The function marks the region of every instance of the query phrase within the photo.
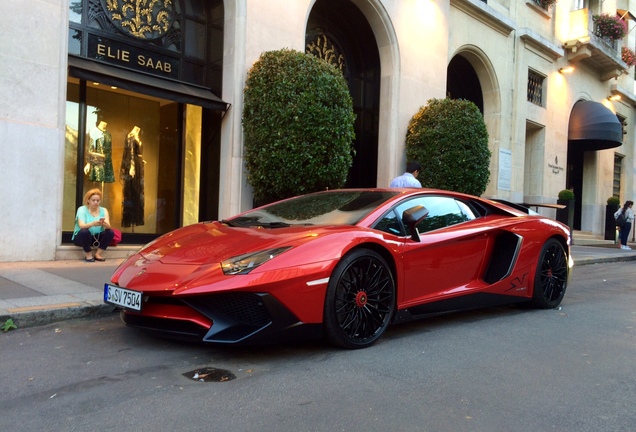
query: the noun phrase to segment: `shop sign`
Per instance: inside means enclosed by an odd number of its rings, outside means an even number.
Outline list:
[[[167,78],[179,79],[178,68],[179,63],[177,59],[146,50],[120,42],[90,34],[88,38],[88,57],[114,65],[136,70]]]
[[[559,165],[558,158],[559,157],[555,157],[554,164],[550,163],[548,163],[548,168],[551,169],[553,174],[559,174],[559,173],[564,171],[564,167]]]
[[[507,149],[499,149],[499,160],[498,183],[498,189],[509,191],[511,190],[511,184],[512,162],[512,152]]]

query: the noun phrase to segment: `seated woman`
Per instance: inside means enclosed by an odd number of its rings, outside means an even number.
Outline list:
[[[75,221],[75,227],[72,239],[75,245],[82,247],[85,253],[85,262],[105,261],[103,254],[113,239],[114,235],[110,225],[108,209],[100,206],[102,197],[102,193],[100,189],[95,188],[88,191],[84,197],[84,204],[78,208]],[[93,257],[92,250],[94,246],[96,250]]]

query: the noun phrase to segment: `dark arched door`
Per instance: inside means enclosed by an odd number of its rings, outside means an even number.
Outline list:
[[[309,17],[306,33],[306,51],[328,61],[340,69],[348,83],[356,117],[354,146],[356,153],[347,181],[346,187],[377,187],[379,97],[380,83],[380,62],[378,49],[371,29],[362,12],[349,1],[335,0],[317,0]]]
[[[483,116],[484,110],[484,106],[482,88],[480,84],[478,76],[470,62],[464,57],[460,55],[456,55],[451,61],[447,68],[447,97],[454,99],[465,99],[475,103]]]

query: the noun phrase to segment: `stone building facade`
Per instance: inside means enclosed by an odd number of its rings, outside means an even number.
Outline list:
[[[476,103],[485,117],[492,154],[490,183],[484,195],[536,205],[540,213],[556,218],[556,210],[538,205],[556,203],[559,190],[573,188],[576,196],[574,229],[603,236],[606,198],[616,195],[623,202],[634,197],[635,149],[634,68],[622,53],[624,47],[634,50],[636,0],[253,0],[158,0],[147,2],[148,14],[135,13],[138,0],[5,0],[0,3],[0,22],[5,30],[0,52],[0,171],[4,177],[0,189],[0,261],[54,260],[62,246],[70,244],[75,212],[86,190],[96,187],[101,189],[114,226],[121,226],[127,243],[140,244],[172,229],[201,220],[223,218],[252,207],[253,200],[242,161],[242,93],[247,73],[262,52],[288,48],[323,56],[339,64],[349,84],[356,113],[356,155],[348,187],[384,187],[405,165],[404,143],[409,120],[430,98],[466,98]],[[123,168],[131,150],[129,135],[134,130],[141,130],[141,144],[137,147],[142,189],[132,202],[126,186],[131,174]],[[108,158],[113,176],[102,176],[87,159],[92,147],[108,142]],[[625,28],[625,34],[613,40],[601,34],[597,17],[603,13]],[[106,128],[107,135],[96,130],[98,124]]]

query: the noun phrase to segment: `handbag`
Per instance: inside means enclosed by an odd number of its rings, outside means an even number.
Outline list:
[[[627,221],[626,212],[623,210],[616,218],[616,226],[621,228],[625,225]]]
[[[114,236],[109,246],[115,246],[121,242],[122,238],[122,233],[120,230],[113,228],[110,229],[114,232]]]

